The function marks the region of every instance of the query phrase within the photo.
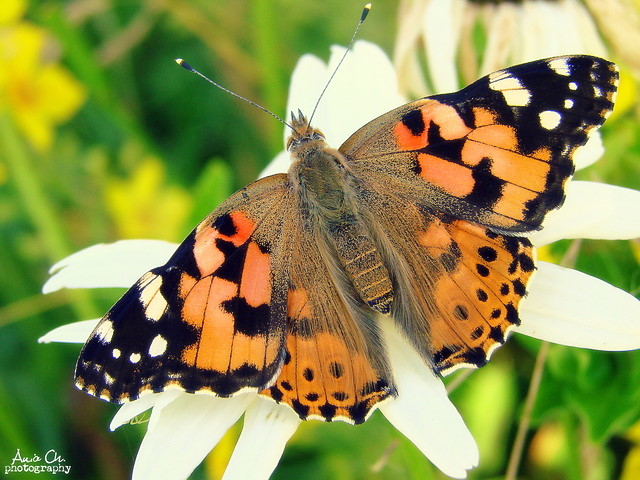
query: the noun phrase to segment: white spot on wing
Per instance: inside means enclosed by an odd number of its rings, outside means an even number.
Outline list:
[[[140,361],[141,357],[141,355],[137,353],[134,353],[130,355],[129,359],[131,363],[137,363]]]
[[[140,294],[140,300],[145,307],[145,314],[148,320],[157,321],[163,314],[167,307],[167,301],[160,292],[160,288],[162,285],[162,277],[157,276],[147,283],[147,284]]]
[[[570,82],[568,85],[569,89],[573,90],[577,90],[578,86],[576,82]]]
[[[113,323],[109,320],[104,320],[99,324],[94,333],[94,337],[98,339],[102,343],[110,343],[113,335]]]
[[[571,75],[570,67],[567,62],[567,58],[557,58],[549,61],[548,64],[551,69],[556,73],[560,75],[567,76]]]
[[[118,359],[121,355],[121,351],[118,349],[113,348],[112,355],[114,359]]]
[[[106,373],[104,375],[104,380],[106,385],[109,385],[113,384],[114,380],[115,380],[114,377],[111,376]]]
[[[153,340],[149,348],[149,354],[152,358],[163,354],[166,350],[167,344],[167,340],[163,337],[161,335],[157,335]]]
[[[539,117],[540,123],[542,127],[548,130],[551,130],[555,128],[560,124],[561,120],[561,115],[555,111],[548,110],[546,111],[540,112]]]
[[[506,102],[510,106],[524,106],[528,105],[530,100],[531,96],[530,92],[526,89],[521,89],[519,90],[506,90],[502,91]]]
[[[518,78],[511,76],[507,76],[502,73],[500,75],[492,74],[489,78],[489,85],[492,90],[501,92],[503,95],[506,103],[510,106],[524,106],[528,105],[531,95],[529,90],[525,89]]]
[[[493,75],[489,77],[490,84],[490,88],[497,91],[501,91],[507,89],[518,89],[523,88],[522,84],[516,77],[503,75],[499,76],[493,76]]]
[[[573,107],[574,105],[574,101],[571,99],[566,99],[564,102],[564,107],[565,109],[569,109]]]
[[[151,272],[146,272],[139,280],[137,283],[137,286],[142,289],[144,288],[157,277],[157,274],[155,274]]]

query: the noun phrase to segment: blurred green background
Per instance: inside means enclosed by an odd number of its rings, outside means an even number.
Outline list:
[[[41,454],[53,448],[72,466],[68,479],[127,479],[146,425],[142,423],[108,432],[109,421],[118,408],[75,390],[72,380],[79,345],[37,343],[38,338],[58,325],[101,316],[122,292],[114,290],[62,291],[44,296],[39,293],[50,265],[69,254],[92,244],[127,238],[156,238],[179,242],[203,216],[236,189],[253,180],[282,147],[282,126],[273,119],[179,68],[172,59],[181,57],[228,88],[284,116],[289,76],[299,56],[309,52],[327,60],[331,44],[346,44],[352,33],[363,2],[261,0],[247,1],[163,0],[133,2],[122,0],[31,1],[3,0],[0,16],[0,350],[0,467],[10,464],[19,447],[23,455]],[[524,448],[520,479],[640,479],[640,352],[609,354],[551,345]],[[364,426],[305,422],[291,441],[273,478],[283,479],[436,479],[445,477],[377,412]],[[469,375],[451,395],[481,447],[481,466],[470,474],[470,479],[503,479],[526,396],[540,342],[518,336],[495,354],[489,367]],[[580,176],[640,189],[640,136],[633,75],[628,74],[624,108],[604,127],[606,158]],[[639,246],[632,242],[559,242],[543,254],[560,260],[569,249],[577,254],[575,267],[638,295],[640,287]],[[391,55],[396,41],[397,1],[377,1],[359,37],[377,43]],[[220,479],[238,431],[232,429],[192,478]],[[27,473],[7,478],[30,478]]]

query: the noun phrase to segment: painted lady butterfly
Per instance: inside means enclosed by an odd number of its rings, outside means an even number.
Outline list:
[[[314,418],[362,423],[380,402],[396,393],[379,327],[380,322],[395,322],[414,348],[442,375],[461,367],[481,367],[519,321],[518,306],[535,267],[535,250],[523,234],[539,229],[547,213],[563,204],[565,184],[574,172],[573,155],[612,110],[618,75],[615,64],[591,56],[566,56],[532,62],[495,72],[455,93],[427,97],[392,110],[359,129],[337,150],[330,148],[302,114],[292,115],[293,132],[286,145],[293,159],[289,172],[264,178],[236,192],[196,227],[167,263],[146,273],[104,316],[84,346],[75,369],[78,388],[117,404],[170,388],[228,397],[250,390],[289,406],[303,419]]]

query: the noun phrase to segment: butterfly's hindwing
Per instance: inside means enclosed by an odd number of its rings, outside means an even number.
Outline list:
[[[297,207],[286,221],[291,252],[288,300],[286,354],[284,365],[275,383],[261,394],[291,406],[302,419],[316,418],[327,421],[340,420],[358,424],[366,420],[377,404],[395,393],[385,351],[375,321],[376,313],[364,305],[349,276],[318,223],[309,221],[309,217],[297,217],[306,209]]]
[[[512,328],[520,323],[518,308],[520,301],[526,294],[526,286],[535,268],[535,252],[527,239],[497,233],[483,226],[436,212],[427,203],[411,200],[397,193],[388,192],[385,185],[377,182],[380,178],[372,177],[361,197],[362,204],[368,207],[371,218],[378,218],[377,230],[374,236],[395,281],[395,301],[391,316],[415,348],[436,371],[445,374],[463,366],[478,367],[485,364],[496,347],[503,344]],[[390,208],[395,215],[381,214]]]

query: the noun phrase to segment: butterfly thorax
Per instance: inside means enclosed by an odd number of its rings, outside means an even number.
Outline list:
[[[344,272],[362,300],[376,311],[386,314],[390,313],[393,296],[392,281],[368,226],[367,216],[360,208],[358,182],[348,167],[346,159],[339,151],[329,147],[320,133],[306,123],[301,126],[307,133],[303,135],[292,135],[288,143],[293,161],[289,173],[292,188],[299,200],[303,211],[307,212],[307,218],[311,220],[306,227],[313,230],[323,253],[329,264],[331,258],[338,258]],[[342,275],[336,272],[336,278]]]

